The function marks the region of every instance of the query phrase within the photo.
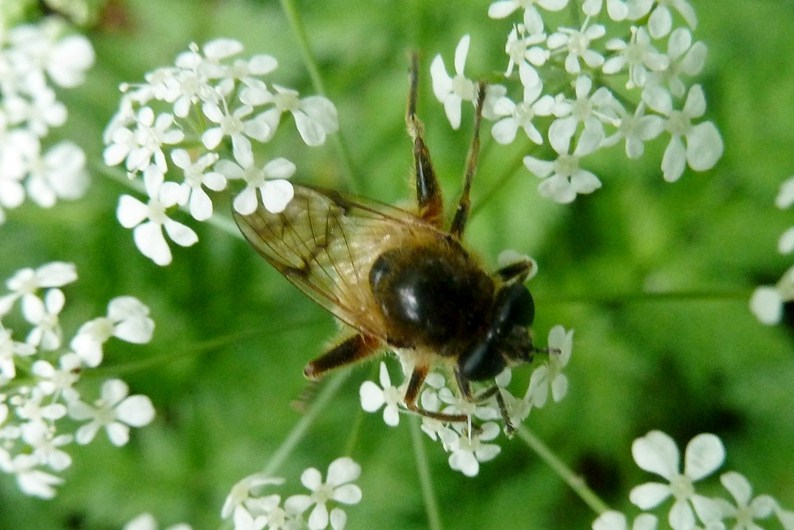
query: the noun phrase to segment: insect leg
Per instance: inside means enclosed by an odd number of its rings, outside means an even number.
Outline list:
[[[471,387],[468,381],[463,378],[457,368],[455,371],[456,381],[463,397],[467,400],[474,403],[482,403],[488,400],[490,397],[495,396],[504,424],[504,431],[509,437],[515,432],[515,428],[510,418],[504,398],[498,386],[495,385],[474,396],[471,391]]]
[[[486,85],[479,82],[475,113],[475,118],[473,136],[467,159],[463,188],[451,226],[450,233],[455,239],[460,239],[466,224],[470,207],[470,191],[474,174],[475,174],[478,162],[480,145],[479,132],[485,96]]]
[[[304,369],[304,375],[308,378],[314,380],[321,378],[327,372],[340,367],[357,362],[378,352],[382,346],[381,342],[376,338],[361,334],[357,334],[347,339],[319,357],[309,362]]]
[[[429,369],[427,365],[416,365],[412,373],[404,398],[404,404],[410,410],[421,415],[446,422],[467,422],[469,419],[467,415],[461,414],[447,414],[440,412],[429,411],[422,408],[417,404],[418,396],[425,379],[428,375]]]
[[[442,194],[433,169],[429,151],[423,139],[423,126],[416,114],[416,105],[418,86],[418,60],[415,52],[411,57],[410,87],[406,117],[406,123],[409,136],[414,140],[413,150],[416,192],[419,216],[434,226],[441,227],[443,220],[443,203]]]

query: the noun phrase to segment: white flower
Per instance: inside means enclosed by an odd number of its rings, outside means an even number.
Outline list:
[[[628,73],[627,88],[644,87],[648,81],[649,72],[661,72],[669,66],[669,58],[655,49],[647,32],[643,27],[631,27],[631,37],[629,43],[619,39],[612,39],[606,43],[606,49],[617,53],[603,63],[602,71],[608,75],[615,74],[627,67]]]
[[[479,472],[479,463],[490,461],[498,455],[501,449],[498,445],[486,443],[497,437],[500,431],[499,426],[493,422],[487,422],[474,432],[465,431],[461,433],[449,429],[442,431],[440,435],[444,444],[451,453],[448,460],[450,467],[470,477],[476,476]]]
[[[399,387],[392,387],[387,367],[385,363],[381,361],[379,375],[380,387],[376,384],[370,381],[365,381],[361,386],[359,391],[361,404],[362,408],[367,412],[374,412],[384,406],[383,415],[384,422],[388,425],[393,427],[399,425],[399,406],[402,402],[404,391]]]
[[[490,5],[488,11],[488,17],[498,19],[505,18],[521,7],[524,9],[523,22],[529,33],[531,34],[542,33],[544,26],[542,16],[536,6],[551,11],[558,11],[564,8],[568,4],[568,0],[497,0]]]
[[[723,142],[715,125],[709,121],[693,124],[693,120],[704,115],[706,108],[705,96],[700,85],[695,85],[690,88],[682,110],[674,110],[670,93],[657,86],[646,87],[643,93],[643,99],[650,108],[666,116],[665,128],[672,136],[662,158],[662,169],[665,180],[672,182],[680,178],[686,165],[697,171],[704,171],[712,168],[723,154]]]
[[[286,509],[294,513],[302,513],[314,506],[309,516],[308,525],[309,530],[320,530],[326,528],[329,523],[329,512],[326,505],[330,500],[345,504],[355,504],[361,501],[362,493],[359,487],[350,483],[358,478],[361,472],[361,467],[349,457],[342,457],[335,460],[329,465],[327,479],[323,482],[321,473],[316,468],[308,468],[301,474],[301,483],[311,491],[311,495],[295,495],[288,498],[285,502]],[[335,518],[339,518],[338,514]]]
[[[39,359],[35,361],[31,367],[31,373],[37,378],[36,387],[45,395],[62,395],[69,398],[77,397],[77,392],[73,389],[73,385],[79,380],[79,375],[82,364],[80,358],[75,354],[71,352],[60,356],[58,364],[60,366],[56,369],[52,364],[45,360]]]
[[[157,117],[151,107],[144,106],[137,113],[135,117],[135,130],[122,126],[116,127],[110,135],[111,143],[105,149],[103,154],[105,163],[110,166],[115,166],[126,160],[125,167],[132,172],[144,172],[152,163],[152,157],[157,168],[164,174],[167,170],[167,162],[162,149],[164,145],[169,145],[181,142],[184,138],[184,133],[179,129],[174,127],[174,115],[167,113],[160,113]]]
[[[443,59],[440,54],[435,57],[431,64],[430,70],[433,90],[436,97],[444,106],[446,115],[453,129],[458,129],[461,122],[461,101],[474,101],[476,94],[476,86],[474,82],[465,77],[464,72],[470,41],[469,35],[464,35],[456,47],[454,60],[455,76],[451,77],[447,74]]]
[[[492,127],[492,135],[497,142],[504,144],[511,143],[515,138],[518,128],[522,128],[529,139],[536,144],[542,144],[543,140],[540,133],[533,123],[535,116],[547,116],[551,114],[554,101],[550,95],[540,96],[543,88],[542,84],[539,80],[535,85],[524,84],[524,93],[523,100],[517,104],[505,96],[501,98],[494,104],[494,113],[501,118]],[[525,70],[519,70],[523,79]]]
[[[523,74],[532,80],[531,84],[536,84],[540,79],[533,66],[542,66],[548,59],[551,53],[543,46],[538,46],[538,44],[545,43],[547,36],[543,33],[528,35],[526,33],[526,28],[522,25],[514,26],[508,36],[505,47],[505,51],[509,58],[508,66],[505,72],[505,76],[511,75],[515,65],[519,65],[519,70],[524,69],[529,71]],[[528,83],[521,82],[527,87]]]
[[[136,298],[128,296],[114,298],[109,304],[107,316],[94,319],[82,325],[69,345],[83,362],[90,367],[97,367],[102,361],[102,345],[113,336],[130,343],[141,344],[150,342],[154,328],[154,321],[148,317],[149,309]]]
[[[198,240],[196,233],[189,227],[166,216],[166,209],[176,205],[179,199],[179,189],[176,183],[164,183],[163,173],[151,165],[144,174],[144,182],[149,199],[146,204],[129,195],[121,195],[117,209],[117,217],[121,225],[127,228],[134,228],[133,235],[136,245],[141,252],[159,265],[167,265],[172,261],[172,255],[163,233],[163,228],[170,239],[179,245],[185,247],[195,244]]]
[[[556,325],[550,330],[548,338],[549,359],[534,370],[530,378],[530,383],[525,398],[533,407],[542,408],[545,404],[550,391],[554,402],[559,402],[567,394],[568,382],[567,376],[562,371],[567,365],[570,360],[572,349],[573,330],[567,331],[560,325]]]
[[[52,262],[41,266],[35,270],[31,268],[25,268],[18,271],[6,282],[6,286],[13,293],[0,297],[0,317],[6,314],[17,299],[22,298],[23,300],[36,297],[35,292],[42,288],[61,287],[77,280],[76,266],[72,263],[60,262]]]
[[[57,144],[48,150],[43,157],[39,157],[37,152],[35,159],[30,161],[30,171],[26,184],[28,194],[34,202],[43,207],[52,207],[58,198],[67,199],[76,199],[83,196],[88,186],[88,175],[85,169],[85,155],[82,149],[74,143],[66,141]]]
[[[670,496],[674,497],[674,502],[668,517],[669,524],[675,530],[691,529],[696,523],[693,510],[704,524],[720,518],[720,508],[713,500],[696,493],[693,483],[711,474],[724,462],[725,450],[719,438],[712,434],[699,434],[686,445],[684,472],[679,472],[679,451],[674,441],[665,433],[653,430],[643,437],[636,439],[632,445],[632,454],[639,467],[662,477],[669,483],[650,482],[640,485],[630,491],[630,501],[642,509],[646,510],[657,506]]]
[[[225,100],[222,100],[223,109],[218,103],[210,101],[203,103],[202,109],[206,117],[218,126],[209,128],[201,135],[202,142],[207,149],[213,150],[218,146],[224,137],[229,136],[232,142],[232,149],[236,159],[239,152],[244,149],[251,150],[251,145],[249,137],[262,142],[266,141],[271,135],[271,126],[260,116],[245,120],[253,111],[253,107],[246,105],[241,106],[232,110],[227,108]]]
[[[25,494],[45,499],[50,499],[54,497],[56,493],[54,487],[63,483],[63,479],[35,468],[38,464],[38,460],[33,454],[20,454],[11,459],[6,460],[0,457],[0,469],[6,473],[15,475],[20,489]]]
[[[278,477],[271,477],[263,473],[257,473],[246,477],[234,485],[225,500],[220,514],[223,519],[233,518],[235,530],[245,530],[264,527],[268,522],[267,512],[261,510],[262,506],[259,495],[264,486],[282,484],[284,480]]]
[[[249,86],[241,95],[241,100],[246,101],[253,105],[262,105],[271,103],[275,106],[264,111],[260,116],[271,128],[271,137],[275,133],[283,113],[288,112],[292,114],[299,133],[304,142],[311,147],[323,144],[328,134],[332,134],[338,130],[338,120],[336,108],[330,100],[321,96],[311,96],[300,99],[297,91],[277,85],[273,85],[274,93],[270,92],[263,83],[253,84],[249,82]]]
[[[720,475],[720,481],[731,494],[735,501],[735,505],[721,499],[716,500],[721,506],[723,518],[735,519],[734,529],[759,530],[762,528],[753,521],[757,519],[765,519],[772,515],[776,506],[776,501],[770,495],[760,495],[754,498],[752,496],[752,486],[744,476],[736,472],[730,471]]]
[[[286,180],[294,174],[296,167],[292,162],[284,158],[277,158],[267,163],[262,167],[256,167],[253,154],[250,150],[243,150],[237,157],[237,163],[226,160],[220,160],[214,168],[229,179],[242,179],[246,184],[246,188],[235,197],[233,204],[235,211],[244,215],[249,215],[255,211],[258,203],[257,194],[261,195],[262,203],[267,210],[272,213],[279,213],[283,211],[294,195],[294,190],[291,183]]]
[[[603,123],[615,124],[619,120],[617,110],[619,104],[608,87],[600,87],[591,94],[593,84],[591,79],[584,75],[576,77],[574,84],[575,99],[571,100],[559,98],[554,107],[554,111],[558,118],[550,127],[549,135],[555,134],[565,137],[572,138],[576,131],[578,124],[583,124],[583,135],[601,144],[605,138]]]
[[[548,37],[547,44],[552,51],[567,48],[567,53],[564,63],[566,72],[573,75],[579,74],[581,70],[580,59],[590,68],[600,67],[604,62],[604,56],[590,48],[592,41],[602,37],[607,33],[605,27],[599,24],[588,26],[589,16],[584,22],[581,29],[567,28],[559,28],[559,31],[552,34]]]
[[[51,429],[47,424],[40,422],[32,422],[22,425],[22,439],[29,445],[32,450],[32,454],[37,460],[40,465],[45,465],[55,471],[63,471],[71,465],[72,460],[69,454],[59,448],[72,442],[72,436],[66,434],[55,436]]]
[[[707,50],[706,45],[700,41],[693,43],[691,32],[685,28],[677,28],[670,34],[667,51],[668,65],[665,69],[650,73],[649,82],[660,84],[665,83],[670,89],[671,94],[676,97],[683,97],[686,92],[686,87],[680,75],[694,76],[700,73],[705,65]]]
[[[592,524],[592,530],[629,530],[628,522],[625,515],[612,509],[601,514]],[[658,521],[654,515],[647,514],[640,514],[634,521],[630,530],[656,530]]]
[[[776,206],[780,209],[784,209],[794,204],[794,175],[785,180],[781,185],[775,200]]]
[[[556,120],[549,129],[549,138],[551,146],[558,154],[556,161],[546,161],[530,156],[525,156],[523,160],[525,167],[532,173],[542,179],[538,189],[542,196],[550,198],[559,203],[570,203],[576,198],[577,194],[588,194],[601,187],[601,183],[595,174],[581,168],[579,164],[581,158],[595,151],[600,145],[602,138],[597,133],[587,134],[588,130],[583,131],[579,138],[573,153],[569,153],[571,138],[559,132]]]
[[[208,153],[198,158],[194,163],[191,159],[190,155],[185,149],[176,149],[170,154],[175,165],[183,170],[185,179],[181,191],[183,196],[179,203],[188,203],[190,212],[194,219],[201,221],[208,219],[212,216],[213,210],[212,202],[208,194],[204,191],[202,185],[214,191],[222,191],[226,186],[227,182],[225,177],[217,171],[207,171],[218,159],[218,155],[214,153]]]
[[[65,297],[61,289],[53,288],[47,291],[43,301],[36,297],[27,297],[23,299],[23,314],[26,320],[34,326],[29,333],[26,342],[35,347],[39,347],[45,350],[53,350],[61,346],[62,333],[58,316],[65,303]]]
[[[93,439],[100,428],[104,428],[111,442],[117,446],[125,445],[129,438],[129,427],[143,427],[153,420],[155,411],[149,398],[143,395],[128,396],[129,390],[127,384],[117,378],[103,382],[101,396],[92,406],[78,400],[71,401],[68,405],[68,413],[71,418],[80,421],[90,421],[78,428],[75,440],[80,444],[87,444]]]
[[[641,101],[637,106],[633,115],[628,113],[621,105],[617,107],[621,115],[617,132],[611,136],[605,139],[604,145],[615,145],[621,138],[625,139],[625,152],[627,157],[631,159],[640,158],[644,152],[644,143],[658,137],[664,129],[664,122],[662,118],[656,115],[645,115],[646,106]]]

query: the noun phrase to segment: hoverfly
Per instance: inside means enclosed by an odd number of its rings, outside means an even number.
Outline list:
[[[304,375],[314,381],[334,369],[369,358],[387,349],[395,350],[412,362],[413,369],[404,397],[404,405],[413,412],[448,422],[468,421],[468,416],[423,410],[416,401],[429,370],[441,364],[453,373],[462,397],[472,402],[496,394],[507,431],[512,429],[503,398],[495,386],[479,397],[472,394],[470,382],[492,379],[507,366],[531,361],[535,351],[528,331],[534,317],[534,300],[523,284],[531,269],[531,260],[520,261],[488,274],[461,241],[470,208],[470,190],[478,159],[480,126],[485,95],[485,84],[478,87],[473,138],[468,155],[462,193],[449,227],[445,228],[442,197],[416,111],[417,85],[417,58],[413,56],[406,121],[413,148],[417,210],[413,212],[336,191],[309,186],[294,185],[295,196],[282,213],[269,213],[262,205],[251,215],[234,214],[236,223],[249,243],[277,270],[305,294],[356,332],[305,366]]]

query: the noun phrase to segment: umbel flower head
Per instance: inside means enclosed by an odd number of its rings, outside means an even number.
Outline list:
[[[141,344],[150,341],[155,323],[148,317],[149,309],[133,296],[121,296],[110,301],[107,315],[85,322],[71,338],[61,323],[61,315],[68,310],[68,287],[77,280],[77,269],[72,263],[54,262],[37,267],[20,269],[5,283],[10,293],[0,296],[0,441],[0,472],[13,476],[24,494],[50,499],[57,494],[56,487],[64,482],[60,475],[74,463],[69,449],[73,441],[83,445],[91,442],[99,430],[104,428],[113,444],[119,446],[127,444],[131,427],[143,427],[153,420],[155,412],[151,401],[144,395],[129,395],[129,387],[121,379],[109,379],[102,384],[101,398],[90,405],[83,401],[86,384],[82,380],[83,375],[103,361],[103,345],[113,337],[128,342]],[[28,329],[7,327],[3,320],[19,311]]]
[[[559,203],[570,203],[580,195],[592,193],[603,185],[599,176],[588,169],[588,158],[623,141],[628,159],[643,157],[645,143],[667,135],[667,144],[660,165],[665,181],[676,182],[687,168],[704,172],[714,167],[723,153],[723,143],[715,124],[705,119],[706,99],[701,86],[687,84],[705,65],[706,45],[693,41],[691,30],[696,26],[697,18],[686,0],[667,2],[608,0],[586,0],[569,9],[572,24],[547,27],[547,12],[557,12],[569,5],[568,0],[499,0],[490,4],[487,15],[500,20],[515,16],[506,38],[507,65],[502,84],[488,85],[492,101],[486,101],[483,118],[495,120],[491,134],[501,145],[524,139],[515,133],[522,128],[533,145],[524,159],[524,167],[539,179],[539,193]],[[430,70],[434,92],[454,129],[460,127],[462,102],[474,100],[474,80],[463,72],[473,43],[470,35],[463,35],[454,52],[454,73],[448,74],[441,54],[434,58]],[[565,17],[555,13],[556,24]],[[499,70],[491,64],[485,71]]]
[[[76,87],[83,83],[86,71],[94,64],[94,52],[89,40],[80,35],[68,35],[64,23],[53,17],[34,24],[19,25],[6,30],[0,19],[0,169],[0,224],[5,223],[7,210],[19,207],[28,198],[41,207],[50,208],[60,199],[74,200],[83,196],[88,186],[88,175],[85,168],[86,159],[83,150],[73,142],[66,140],[53,143],[47,140],[51,131],[64,125],[68,117],[67,107],[57,99],[56,89]]]
[[[242,189],[233,202],[235,210],[243,214],[251,214],[260,203],[271,212],[282,212],[294,194],[289,179],[296,171],[295,165],[284,157],[262,155],[259,148],[274,138],[285,115],[294,119],[299,137],[309,146],[321,145],[338,127],[336,109],[330,101],[320,96],[301,97],[297,91],[265,81],[278,67],[277,59],[264,54],[242,59],[243,45],[234,39],[217,39],[200,47],[194,44],[178,56],[173,66],[159,68],[147,74],[145,83],[125,86],[119,109],[106,128],[104,159],[109,166],[124,166],[130,179],[142,179],[147,198],[142,201],[130,195],[122,195],[117,208],[118,221],[126,228],[133,229],[135,244],[142,253],[160,265],[168,265],[173,258],[168,239],[185,248],[199,240],[194,230],[173,217],[172,211],[183,207],[195,221],[205,221],[213,215],[213,196],[240,181]]]

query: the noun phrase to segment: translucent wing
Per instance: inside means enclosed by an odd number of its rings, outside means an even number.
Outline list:
[[[406,243],[438,238],[442,234],[409,212],[374,201],[366,201],[335,191],[296,185],[294,198],[282,213],[272,214],[261,206],[251,215],[234,214],[235,221],[248,242],[273,266],[304,293],[345,323],[370,335],[386,339],[386,331],[369,286],[368,276],[372,264],[383,251]]]

